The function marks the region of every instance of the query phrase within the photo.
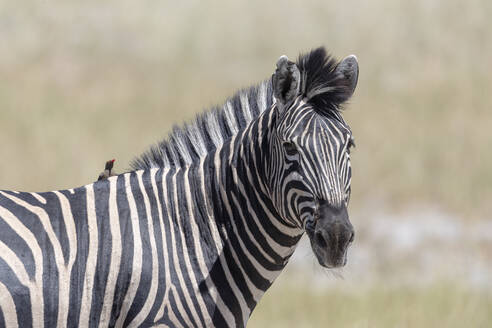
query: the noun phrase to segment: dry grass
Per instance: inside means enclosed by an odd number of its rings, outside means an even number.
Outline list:
[[[315,288],[312,283],[296,281],[294,277],[289,277],[274,285],[262,300],[248,323],[248,327],[354,327],[375,327],[379,328],[396,327],[489,327],[492,322],[492,298],[490,294],[451,283],[445,282],[420,287],[410,286],[389,287],[384,284],[370,286],[357,291],[345,288]]]

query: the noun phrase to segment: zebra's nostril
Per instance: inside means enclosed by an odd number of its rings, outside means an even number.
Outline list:
[[[328,246],[326,241],[321,231],[317,231],[315,234],[316,241],[319,247],[324,248],[326,248]]]
[[[305,228],[307,231],[312,233],[313,232],[315,228],[315,224],[313,220],[307,220],[305,226]]]

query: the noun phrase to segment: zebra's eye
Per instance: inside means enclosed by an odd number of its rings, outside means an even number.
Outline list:
[[[293,155],[297,154],[297,148],[294,143],[290,142],[285,142],[284,141],[283,146],[288,156],[289,155]]]

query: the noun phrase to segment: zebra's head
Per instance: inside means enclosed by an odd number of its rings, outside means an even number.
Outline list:
[[[320,48],[303,57],[296,63],[290,61],[283,55],[279,60],[272,81],[276,102],[274,109],[274,128],[271,134],[269,169],[269,181],[275,206],[283,218],[305,229],[310,239],[313,252],[322,266],[331,268],[345,265],[348,247],[354,239],[354,230],[349,220],[347,210],[350,194],[351,174],[350,149],[354,144],[351,130],[340,115],[340,105],[351,97],[356,87],[358,75],[358,64],[355,56],[350,56],[338,63],[326,55],[324,49]]]

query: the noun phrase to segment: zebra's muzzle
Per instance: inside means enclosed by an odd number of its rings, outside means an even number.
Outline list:
[[[326,201],[320,200],[312,219],[308,220],[305,225],[306,231],[310,239],[311,246],[320,264],[325,267],[330,268],[340,267],[345,265],[347,261],[347,252],[348,248],[354,239],[354,230],[352,225],[349,220],[346,206],[337,207],[333,207]]]

